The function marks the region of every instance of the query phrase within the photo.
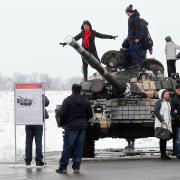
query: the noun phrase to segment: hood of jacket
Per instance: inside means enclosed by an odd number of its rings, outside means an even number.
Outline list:
[[[140,14],[135,8],[134,12],[130,18],[136,17],[140,17]]]
[[[166,91],[166,89],[161,89],[160,91],[159,89],[158,95],[159,99],[163,100],[162,99],[162,96],[164,91]]]
[[[84,23],[81,25],[81,30],[85,29],[83,27],[84,25],[88,25],[92,31],[92,26],[90,22],[91,21],[86,20],[82,22]]]
[[[147,26],[149,24],[146,20],[141,18],[141,22]]]

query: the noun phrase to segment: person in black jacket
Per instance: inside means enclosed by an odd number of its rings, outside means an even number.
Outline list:
[[[129,18],[128,19],[128,37],[127,37],[129,41],[130,45],[129,50],[131,56],[132,64],[138,64],[142,60],[141,53],[141,41],[142,37],[141,26],[141,21],[139,12],[135,9],[134,11],[132,5],[129,5],[126,9],[126,11],[125,11]]]
[[[33,139],[35,136],[36,152],[36,156],[35,160],[36,162],[36,166],[43,166],[44,164],[43,160],[42,162],[43,157],[42,150],[42,141],[43,129],[43,125],[27,125],[25,126],[26,138],[25,155],[25,160],[26,166],[30,166],[31,165],[32,157],[32,147]],[[43,103],[46,108],[49,104],[49,101],[47,97],[43,95]],[[49,117],[48,113],[44,107],[43,121],[44,119],[48,119]],[[45,118],[44,116],[45,114]]]
[[[180,84],[179,82],[176,86],[175,95],[173,99],[171,101],[171,114],[175,121],[175,150],[176,156],[179,160],[180,158]]]
[[[102,34],[92,29],[92,25],[91,24],[88,20],[84,20],[82,25],[81,28],[82,31],[77,35],[73,38],[76,40],[82,39],[82,46],[96,57],[99,61],[100,62],[97,52],[95,44],[95,37],[105,39],[113,39],[115,40],[117,36],[108,35],[104,34]],[[87,81],[88,73],[88,65],[82,57],[83,66],[82,68],[83,70],[84,80]],[[65,43],[59,43],[64,46],[67,44]]]
[[[74,173],[79,173],[82,155],[83,153],[84,140],[86,131],[87,122],[93,115],[89,100],[85,97],[80,94],[81,89],[81,85],[79,84],[73,84],[72,89],[72,95],[68,97],[64,100],[60,109],[60,118],[62,126],[65,131],[64,136],[64,141],[62,154],[59,163],[59,168],[55,171],[58,173],[67,173],[67,166],[69,162],[70,155],[72,155],[73,159],[73,163],[72,167],[74,171]]]

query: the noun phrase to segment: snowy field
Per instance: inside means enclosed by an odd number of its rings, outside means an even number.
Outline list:
[[[13,162],[14,160],[15,139],[14,132],[14,92],[0,92],[0,151],[0,162]],[[52,151],[61,151],[63,142],[62,139],[62,129],[57,127],[55,119],[55,115],[54,110],[57,104],[61,104],[64,98],[71,93],[67,91],[50,91],[45,93],[50,100],[50,104],[47,108],[50,118],[46,122],[46,126],[45,130],[46,136],[46,144],[45,142],[47,152]],[[95,147],[96,149],[117,148],[123,148],[128,145],[124,139],[116,139],[106,138],[100,140],[96,142]],[[20,154],[20,159],[21,157],[23,161],[24,154],[25,142],[25,129],[23,125],[17,126],[16,130],[17,142],[17,154]],[[136,149],[137,148],[159,147],[159,140],[155,138],[148,138],[144,139],[140,139],[136,140],[135,145]],[[170,140],[167,145],[172,146],[172,142]]]

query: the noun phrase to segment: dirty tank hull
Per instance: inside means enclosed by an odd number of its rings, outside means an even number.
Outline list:
[[[89,91],[87,91],[87,88],[82,90],[82,94],[89,98],[94,112],[94,118],[90,120],[90,122],[87,130],[88,134],[87,136],[92,138],[87,138],[88,144],[86,147],[86,157],[94,157],[94,140],[97,140],[101,138],[111,137],[112,138],[123,138],[133,140],[140,138],[154,137],[154,107],[155,103],[158,99],[158,91],[161,89],[167,89],[170,91],[170,95],[173,96],[174,92],[174,88],[176,83],[176,79],[163,77],[161,78],[153,78],[149,81],[149,87],[147,86],[143,93],[134,85],[137,84],[129,80],[131,87],[131,95],[128,97],[116,97],[112,92],[108,94],[105,89],[100,93],[95,93],[91,90],[93,86],[95,80],[89,80],[88,82],[82,82],[82,87],[84,83],[87,85],[87,83],[91,84]],[[155,87],[151,87],[151,82],[154,82]],[[142,86],[145,81],[142,81]]]
[[[127,62],[127,58],[124,52],[120,51],[109,51],[104,54],[100,62],[105,65],[105,69],[101,64],[98,63],[97,59],[82,47],[73,39],[68,44],[72,46],[86,61],[89,65],[97,71],[87,82],[83,81],[82,83],[82,95],[86,96],[90,100],[94,114],[93,118],[89,120],[85,142],[85,151],[84,155],[87,157],[94,157],[94,142],[99,139],[108,137],[115,138],[123,138],[133,140],[140,138],[154,137],[154,107],[155,103],[158,99],[158,91],[161,89],[168,89],[171,95],[173,95],[176,82],[179,78],[178,74],[171,78],[164,77],[164,68],[162,64],[155,59],[147,59],[141,63],[134,65],[129,68],[129,64]]]

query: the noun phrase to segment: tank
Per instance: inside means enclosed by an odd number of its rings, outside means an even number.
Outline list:
[[[33,101],[34,100],[28,99],[30,98],[25,98],[21,96],[18,96],[17,100],[17,104],[18,103],[23,106],[31,106]]]
[[[160,61],[153,59],[147,59],[141,63],[131,66],[130,65],[130,61],[128,55],[123,51],[117,51],[113,50],[107,52],[102,56],[101,61],[104,67],[99,63],[97,59],[80,45],[71,37],[67,37],[65,41],[78,52],[92,68],[94,68],[97,72],[86,81],[82,81],[82,94],[89,98],[93,111],[94,117],[89,120],[85,142],[85,157],[94,157],[94,145],[95,141],[101,138],[111,137],[112,138],[125,138],[128,142],[132,141],[132,147],[135,139],[141,138],[154,137],[154,107],[155,103],[158,99],[158,91],[161,89],[168,89],[171,95],[173,95],[177,79],[179,79],[179,75],[177,74],[170,78],[164,76],[164,68]]]

